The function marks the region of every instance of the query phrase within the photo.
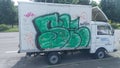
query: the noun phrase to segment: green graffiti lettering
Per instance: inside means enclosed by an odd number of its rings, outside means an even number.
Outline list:
[[[58,19],[58,15],[59,14],[56,13],[52,14],[41,16],[35,19],[34,22],[34,23],[38,30],[39,31],[42,33],[48,31],[49,31],[49,29],[48,25],[50,25],[50,27],[54,27],[58,26],[58,21],[57,23]]]
[[[90,31],[88,27],[79,27],[79,17],[73,20],[71,20],[71,16],[68,14],[63,14],[59,15],[59,13],[50,13],[52,14],[48,14],[35,18],[33,21],[34,26],[37,32],[36,39],[37,42],[36,43],[37,47],[44,49],[53,48],[71,48],[86,47],[89,45],[91,34],[90,36]]]
[[[61,21],[62,25],[61,27],[65,28],[69,28],[70,21],[71,19],[69,15],[67,14],[63,14],[61,15],[59,20]]]
[[[76,33],[78,33],[81,38],[81,41],[80,46],[88,46],[88,45],[90,41],[91,36],[90,35],[90,30],[86,27],[80,27],[77,31],[76,29]]]
[[[66,47],[76,48],[77,47],[80,45],[81,40],[80,36],[76,33],[75,33],[72,31],[70,31],[70,38],[67,44],[66,43]]]

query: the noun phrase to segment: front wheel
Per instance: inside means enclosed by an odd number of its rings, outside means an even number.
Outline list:
[[[95,52],[94,57],[94,58],[99,59],[105,58],[106,56],[106,50],[104,49],[99,49]]]
[[[61,56],[56,52],[51,52],[47,54],[47,62],[52,65],[57,64],[61,62]]]

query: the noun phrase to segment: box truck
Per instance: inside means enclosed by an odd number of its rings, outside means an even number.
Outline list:
[[[19,49],[19,53],[24,53],[24,52],[28,55],[33,55],[31,54],[37,55],[42,54],[47,57],[46,58],[50,64],[55,64],[60,63],[61,59],[61,55],[69,52],[80,51],[87,51],[91,54],[95,56],[93,57],[100,59],[105,57],[107,53],[116,51],[114,43],[114,31],[110,24],[109,25],[108,20],[105,14],[97,7],[92,8],[90,5],[82,5],[62,4],[51,3],[31,2],[19,2],[18,8],[19,12],[19,33],[20,41]]]

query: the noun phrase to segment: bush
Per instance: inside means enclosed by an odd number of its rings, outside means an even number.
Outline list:
[[[111,23],[111,26],[115,29],[119,29],[120,28],[120,24],[118,23]]]
[[[7,30],[8,29],[10,28],[6,25],[5,24],[1,24],[0,27],[0,32],[3,31]]]
[[[18,26],[14,26],[13,28],[10,28],[4,32],[18,32],[19,30],[18,31]]]
[[[120,23],[118,22],[112,22],[110,19],[109,22],[114,29],[120,29]]]

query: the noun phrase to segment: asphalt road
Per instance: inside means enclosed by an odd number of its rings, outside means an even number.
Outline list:
[[[19,35],[16,31],[15,33],[0,33],[0,68],[120,68],[120,51],[118,51],[114,53],[110,54],[110,56],[104,59],[92,59],[88,54],[76,53],[73,55],[68,55],[64,57],[63,56],[62,62],[61,64],[55,65],[49,65],[45,62],[45,58],[43,56],[31,57],[25,57],[25,53],[21,53],[19,54],[17,53],[18,49],[19,39]]]

